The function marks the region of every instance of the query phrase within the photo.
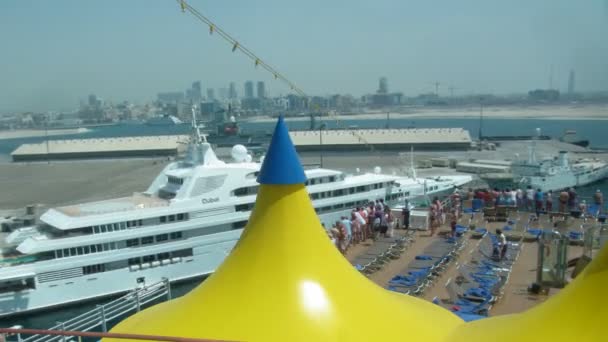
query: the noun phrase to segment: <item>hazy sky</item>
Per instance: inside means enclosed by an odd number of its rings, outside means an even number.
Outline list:
[[[456,86],[455,94],[479,92],[520,93],[536,87],[548,87],[552,68],[554,87],[566,89],[568,71],[572,68],[576,71],[577,91],[608,90],[608,0],[377,0],[371,1],[355,0],[190,0],[190,3],[291,79],[309,94],[349,93],[357,96],[377,90],[378,77],[387,75],[390,89],[413,95],[434,90],[431,83],[437,80],[446,85],[439,90],[447,94],[447,85]],[[241,95],[244,80],[265,80],[272,96],[289,90],[260,70],[256,70],[248,59],[232,51],[225,41],[208,34],[208,29],[188,14],[183,14],[174,0],[114,0],[92,1],[70,0],[1,0],[0,8],[0,111],[19,110],[63,110],[77,107],[79,100],[91,93],[112,101],[129,100],[139,102],[150,100],[160,91],[184,90],[194,80],[202,80],[204,87],[226,87],[229,81],[237,81]]]

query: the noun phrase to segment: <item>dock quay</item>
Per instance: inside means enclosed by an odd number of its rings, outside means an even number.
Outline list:
[[[48,140],[45,142],[33,144],[23,144],[10,154],[13,162],[57,160],[80,159],[119,158],[132,157],[144,157],[177,156],[183,142],[187,141],[188,137],[184,135],[168,135],[164,136],[149,136],[110,138],[88,139]]]
[[[438,150],[449,151],[468,150],[471,146],[472,140],[468,131],[462,128],[417,128],[413,129],[357,129],[337,130],[291,131],[290,136],[298,152],[311,151],[338,151],[369,150],[370,146],[379,150],[408,150],[413,147],[416,151],[423,150]]]

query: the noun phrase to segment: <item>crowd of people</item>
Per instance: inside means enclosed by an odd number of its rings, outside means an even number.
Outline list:
[[[354,208],[350,213],[350,217],[342,216],[341,219],[336,221],[328,231],[328,234],[331,240],[342,253],[346,253],[349,247],[365,241],[368,239],[374,239],[380,236],[390,237],[393,233],[394,226],[396,222],[395,218],[391,211],[390,207],[385,203],[383,199],[379,199],[374,201],[370,201],[367,206]]]
[[[575,211],[581,212],[583,214],[587,213],[588,204],[586,200],[580,199],[575,189],[572,187],[555,193],[550,190],[545,192],[540,189],[534,189],[530,186],[523,190],[521,189],[508,189],[499,190],[498,188],[490,189],[479,189],[474,192],[472,188],[467,192],[466,199],[481,199],[485,207],[504,206],[514,206],[521,210],[534,211],[537,215],[543,212],[553,212],[556,210],[561,213],[565,213]],[[593,204],[597,206],[599,212],[603,209],[604,201],[602,192],[598,189],[593,196]],[[557,199],[558,204],[557,208],[554,207],[554,199]]]

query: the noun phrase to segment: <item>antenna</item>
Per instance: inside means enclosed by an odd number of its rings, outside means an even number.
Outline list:
[[[478,134],[480,143],[481,143],[483,136],[482,132],[483,120],[483,100],[484,99],[480,98],[480,107],[479,126],[479,130]]]
[[[435,95],[438,96],[439,96],[438,90],[439,92],[439,86],[442,84],[438,81],[436,81],[433,83],[435,87]]]
[[[414,148],[412,144],[410,147],[410,169],[411,175],[414,180],[416,180],[417,177],[416,172],[414,161]]]
[[[191,109],[192,115],[192,120],[193,138],[197,144],[204,142],[206,143],[206,136],[202,134],[201,135],[200,128],[197,124],[196,119],[196,109],[197,109],[196,105],[193,105]]]

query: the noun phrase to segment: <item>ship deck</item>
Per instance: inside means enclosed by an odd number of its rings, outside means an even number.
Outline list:
[[[527,310],[545,301],[559,291],[559,289],[550,289],[548,293],[535,295],[528,292],[528,287],[536,281],[538,245],[537,241],[527,242],[523,239],[519,242],[522,246],[519,256],[512,267],[509,279],[503,288],[499,300],[491,306],[488,316],[492,316],[517,313]],[[462,237],[465,241],[465,246],[455,261],[450,263],[448,267],[419,297],[436,303],[448,309],[452,308],[453,304],[446,285],[450,281],[454,281],[459,273],[459,266],[469,263],[481,240],[472,237],[472,232],[467,232]],[[390,280],[401,271],[430,245],[450,232],[449,227],[445,225],[439,228],[437,235],[431,237],[429,231],[416,231],[415,240],[398,259],[391,260],[379,270],[370,274],[368,278],[380,286],[386,288]],[[506,222],[486,222],[481,213],[477,213],[471,221],[471,215],[464,215],[458,223],[466,226],[470,223],[474,223],[478,227],[483,226],[491,232],[498,228],[503,228]],[[372,244],[372,239],[351,247],[346,254],[347,259],[351,262],[360,255],[365,254]],[[568,251],[568,260],[582,256],[583,246],[570,245]],[[569,218],[567,222],[568,228],[577,228],[584,222],[580,219]],[[530,213],[519,213],[519,220],[528,222]],[[406,231],[401,229],[394,229],[395,236],[404,236]],[[572,273],[570,268],[567,277]]]
[[[113,199],[60,207],[54,208],[64,214],[69,216],[78,217],[108,213],[125,211],[148,208],[160,207],[169,205],[169,201],[162,199],[158,197],[140,193],[135,193],[131,196]]]

